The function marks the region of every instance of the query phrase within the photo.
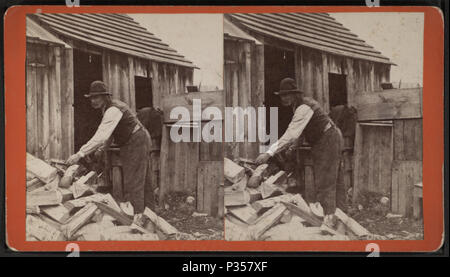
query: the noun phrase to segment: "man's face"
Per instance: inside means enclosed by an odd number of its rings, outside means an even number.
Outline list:
[[[105,102],[104,99],[106,98],[102,95],[98,95],[96,96],[92,96],[89,98],[91,103],[91,105],[94,109],[98,109],[102,108]]]
[[[290,93],[286,94],[284,94],[280,95],[281,103],[284,106],[291,106],[293,104],[294,98],[294,94]]]

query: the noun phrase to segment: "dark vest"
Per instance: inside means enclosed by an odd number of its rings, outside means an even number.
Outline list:
[[[128,106],[128,105],[118,100],[112,100],[111,104],[106,106],[105,110],[111,107],[115,107],[119,109],[123,113],[122,117],[112,134],[115,143],[121,146],[127,143],[130,138],[135,127],[138,123],[138,120],[131,109]]]
[[[311,98],[307,97],[303,97],[303,103],[311,108],[314,112],[310,120],[306,126],[303,132],[306,140],[309,144],[313,145],[318,142],[322,135],[326,126],[332,120],[324,112],[320,106],[318,102]]]

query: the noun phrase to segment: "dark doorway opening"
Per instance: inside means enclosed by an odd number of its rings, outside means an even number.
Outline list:
[[[346,105],[347,103],[347,98],[346,75],[340,74],[329,73],[328,75],[329,89],[329,99],[330,111],[334,106],[341,105]]]
[[[281,101],[279,97],[273,94],[273,92],[278,91],[281,80],[287,77],[295,79],[295,73],[294,52],[292,51],[265,45],[264,50],[264,60],[265,90],[265,107],[278,107],[278,137],[282,136],[286,130],[293,116],[293,112],[291,107],[286,107],[281,105]],[[267,109],[266,118],[266,126],[268,132],[270,130],[269,109]]]
[[[135,80],[135,96],[136,110],[138,110],[144,107],[151,107],[153,106],[152,95],[152,80],[151,78],[135,76],[134,78]]]
[[[102,59],[100,55],[89,53],[74,49],[73,53],[74,65],[74,104],[73,102],[74,110],[74,146],[76,151],[92,137],[101,121],[101,111],[93,109],[90,104],[90,100],[83,96],[88,93],[90,84],[94,81],[103,79],[102,72]]]

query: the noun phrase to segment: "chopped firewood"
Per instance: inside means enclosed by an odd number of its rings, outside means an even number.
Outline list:
[[[71,190],[64,188],[58,188],[58,189],[61,193],[63,198],[62,201],[65,202],[73,199],[73,194]]]
[[[39,178],[35,177],[33,179],[29,180],[26,182],[26,186],[27,192],[30,192],[36,189],[45,185]]]
[[[300,194],[295,194],[293,198],[292,199],[292,203],[296,205],[301,209],[305,211],[311,212],[310,211],[310,207],[306,201],[304,200]]]
[[[251,188],[255,188],[259,187],[264,178],[267,177],[268,170],[268,164],[262,164],[258,166],[254,171],[248,182],[247,186]]]
[[[265,213],[259,218],[257,220],[250,228],[250,232],[253,239],[258,240],[262,234],[279,221],[283,214],[286,209],[286,206],[285,206],[280,203],[276,205],[271,209]]]
[[[98,177],[95,171],[90,171],[89,173],[79,178],[76,182],[76,183],[80,184],[91,185],[95,183]]]
[[[341,209],[337,208],[336,207],[335,216],[341,221],[345,224],[347,228],[357,236],[359,237],[366,236],[370,235],[370,232],[367,230],[352,218],[346,215]]]
[[[75,182],[69,189],[70,189],[73,194],[74,199],[75,198],[79,198],[83,196],[87,196],[88,195],[93,194],[93,192],[92,188],[84,184]]]
[[[280,223],[287,223],[291,221],[293,216],[291,212],[288,210],[286,210],[283,214],[280,220]]]
[[[255,188],[259,187],[263,180],[263,177],[260,175],[255,175],[253,174],[249,179],[247,183],[247,186],[250,188]]]
[[[64,235],[60,231],[49,224],[37,217],[32,215],[27,215],[26,220],[26,231],[27,235],[34,237],[40,241],[59,241],[64,240]]]
[[[130,202],[129,201],[127,202],[123,202],[119,204],[120,207],[123,213],[128,216],[132,218],[134,217],[134,208]]]
[[[35,178],[37,178],[34,174],[28,171],[26,171],[26,180],[27,182]]]
[[[225,219],[224,225],[225,231],[224,229],[225,240],[230,241],[246,241],[251,240],[251,237],[248,228],[248,226],[242,225],[237,224],[230,220],[228,216],[226,216]]]
[[[62,201],[62,194],[57,190],[54,190],[50,191],[43,191],[27,193],[26,200],[26,205],[31,207],[34,206],[55,205],[59,205]]]
[[[45,189],[48,190],[56,190],[58,189],[61,177],[58,174],[54,179],[45,185]]]
[[[178,230],[167,222],[167,221],[157,215],[151,210],[147,207],[146,207],[143,214],[149,218],[156,226],[158,228],[165,234],[168,235],[170,235],[178,233]]]
[[[291,202],[293,198],[293,194],[284,194],[286,195],[282,195],[275,197],[269,198],[257,201],[251,204],[254,209],[258,214],[262,214],[263,213],[282,201],[289,202]]]
[[[265,182],[264,181],[260,187],[260,191],[263,199],[276,196],[283,194],[283,189],[280,187],[276,185]]]
[[[245,206],[239,207],[230,207],[227,211],[244,222],[248,224],[253,224],[256,220],[258,217],[256,211],[249,205]]]
[[[32,174],[41,180],[46,184],[50,182],[55,178],[57,174],[57,170],[40,159],[35,157],[27,152],[26,159],[26,165],[27,171],[31,172]]]
[[[262,199],[262,196],[260,191],[256,189],[250,188],[248,188],[246,189],[249,194],[250,198],[250,201],[248,202],[252,203],[254,202]]]
[[[74,209],[75,208],[80,208],[86,206],[88,203],[96,201],[103,202],[104,199],[108,197],[109,194],[106,195],[98,193],[93,195],[92,195],[76,199],[65,202],[64,205],[70,210]],[[117,210],[120,211],[120,208]]]
[[[265,183],[270,184],[277,185],[281,185],[287,182],[287,176],[285,171],[279,171],[274,175],[270,176],[265,182]]]
[[[324,212],[322,207],[320,203],[318,202],[314,203],[311,203],[309,204],[311,212],[317,217],[319,218],[323,218],[324,216]]]
[[[26,214],[40,214],[40,210],[39,206],[27,206],[26,209]]]
[[[153,233],[144,233],[146,234],[136,233],[136,232],[134,228],[129,226],[117,226],[104,230],[104,231],[102,235],[104,239],[105,240],[109,241],[113,240],[114,241],[130,241],[151,240],[159,240],[159,238],[157,234]]]
[[[133,224],[133,219],[132,219],[126,215],[121,211],[118,211],[106,204],[98,201],[94,201],[93,203],[95,203],[99,209],[103,211],[105,213],[111,216],[121,224],[124,225],[128,226],[132,224]]]
[[[70,211],[62,204],[58,204],[60,205],[54,206],[42,207],[42,212],[51,218],[60,223],[64,224],[70,216]]]
[[[232,189],[235,190],[243,190],[245,189],[247,185],[248,177],[246,174],[241,180],[236,183],[232,185]]]
[[[282,202],[293,214],[297,215],[305,220],[310,224],[313,226],[320,226],[322,225],[322,221],[313,214],[311,212],[308,205],[308,207],[306,210],[303,206],[298,206],[294,204],[282,201]]]
[[[225,191],[224,194],[224,203],[226,207],[233,206],[239,206],[248,204],[250,201],[250,197],[249,193],[245,190],[243,191]]]
[[[245,175],[245,169],[232,161],[233,160],[227,159],[229,158],[224,158],[224,175],[226,179],[227,179],[234,184],[241,180]]]
[[[100,209],[97,209],[93,216],[91,220],[92,220],[92,221],[97,223],[102,222],[104,214]]]
[[[60,187],[67,188],[71,186],[73,182],[75,176],[80,169],[81,168],[80,165],[75,164],[67,168],[60,182]]]
[[[282,223],[280,218],[280,224],[274,226],[267,230],[260,238],[260,240],[277,241],[282,241],[301,240],[301,236],[304,231],[305,227],[303,224],[303,220],[297,216],[293,215],[291,220],[286,223]],[[283,214],[287,213],[285,211]]]
[[[72,238],[76,231],[89,221],[92,217],[97,209],[96,205],[92,203],[89,203],[72,216],[61,228],[68,239]]]

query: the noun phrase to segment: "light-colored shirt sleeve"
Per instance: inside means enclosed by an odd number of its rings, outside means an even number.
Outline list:
[[[293,144],[301,135],[306,126],[310,120],[314,112],[309,106],[303,104],[296,109],[292,119],[287,129],[280,139],[270,146],[266,153],[272,156]]]
[[[93,137],[85,144],[81,147],[78,153],[81,157],[83,157],[93,152],[97,149],[101,147],[108,141],[117,125],[122,118],[123,114],[117,107],[109,107],[104,113],[102,120]]]

